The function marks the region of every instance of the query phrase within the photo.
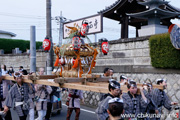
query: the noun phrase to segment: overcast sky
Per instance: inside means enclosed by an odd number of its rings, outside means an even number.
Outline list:
[[[30,26],[35,24],[36,28],[36,40],[39,41],[43,41],[46,35],[46,22],[45,18],[46,14],[46,0],[0,0],[0,30],[3,30],[12,32],[18,35],[12,39],[22,39],[29,40],[30,38]],[[52,17],[58,16],[60,15],[60,11],[62,11],[64,17],[73,20],[97,14],[97,12],[103,9],[107,6],[109,6],[113,4],[116,0],[52,0]],[[114,40],[119,38],[120,36],[120,26],[118,22],[104,18],[103,20],[104,22],[103,31],[105,32],[98,34],[97,35],[97,39],[104,37],[110,40]],[[59,25],[57,25],[56,21],[52,19],[52,33],[53,41],[54,43],[58,43],[59,37],[59,30],[58,32]],[[180,8],[180,0],[169,0],[172,5]],[[130,28],[130,37],[135,37],[135,30],[132,28]],[[180,25],[180,20],[174,20],[171,22],[175,23],[179,23]],[[91,41],[93,41],[95,37],[91,36],[90,37]]]

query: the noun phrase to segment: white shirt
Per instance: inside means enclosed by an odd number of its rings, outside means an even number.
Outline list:
[[[1,69],[2,75],[4,75],[8,74],[8,71],[6,71],[3,69]]]

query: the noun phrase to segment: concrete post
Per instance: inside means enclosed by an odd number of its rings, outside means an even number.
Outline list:
[[[59,37],[59,46],[62,46],[63,32],[63,21],[64,23],[63,19],[62,12],[61,10],[60,17],[60,23],[58,24],[60,24]]]
[[[46,29],[47,27],[46,32],[47,35],[45,36],[50,39],[49,40],[51,41],[51,49],[50,49],[48,54],[47,57],[47,67],[46,65],[47,69],[46,68],[47,72],[47,75],[51,75],[53,67],[53,45],[52,36],[51,21],[51,0],[46,0]]]
[[[35,26],[31,26],[30,29],[30,72],[36,72],[36,37],[35,30]]]

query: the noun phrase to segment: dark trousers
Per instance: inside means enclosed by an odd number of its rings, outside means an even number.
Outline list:
[[[19,116],[19,119],[22,120],[26,120],[27,116]]]
[[[49,120],[51,115],[52,107],[52,103],[50,102],[47,103],[47,108],[48,108],[46,113],[45,120]]]
[[[4,116],[5,120],[12,120],[11,113],[11,111],[9,109],[8,111],[5,117]],[[0,120],[4,120],[3,119],[0,115]],[[2,111],[5,109],[1,108]]]
[[[75,120],[79,120],[80,110],[80,108],[68,108],[66,120],[70,120],[71,115],[73,111],[74,110],[75,110],[76,116],[75,115]]]

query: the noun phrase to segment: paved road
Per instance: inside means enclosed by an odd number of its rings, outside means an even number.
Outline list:
[[[81,108],[80,119],[78,120],[96,120],[96,115],[94,111],[95,111],[95,108],[85,107],[87,106],[81,106]],[[59,114],[53,115],[51,118],[51,120],[66,120],[67,109],[66,105],[63,104],[61,113]],[[15,111],[12,111],[12,116],[13,120],[18,120],[18,117]],[[74,120],[75,118],[75,113],[74,111],[71,117],[71,120]]]

